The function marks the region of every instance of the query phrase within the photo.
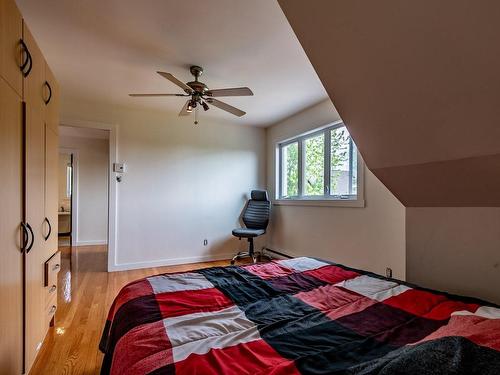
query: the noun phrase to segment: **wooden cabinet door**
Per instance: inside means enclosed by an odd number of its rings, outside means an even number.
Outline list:
[[[46,122],[51,129],[56,133],[58,133],[59,122],[60,100],[60,91],[58,83],[48,65],[46,65],[45,72],[45,79],[46,81],[44,93],[44,99],[46,103],[45,116]]]
[[[43,120],[45,113],[45,86],[46,63],[42,53],[37,44],[28,27],[23,22],[23,39],[31,55],[32,65],[30,72],[23,80],[24,90],[23,88],[24,99],[30,107],[36,107],[36,110],[40,112],[40,115]]]
[[[34,237],[34,243],[30,252],[25,255],[25,365],[27,374],[43,341],[45,332],[43,266],[46,259],[46,249],[44,237],[45,231],[45,126],[45,104],[43,100],[43,90],[45,79],[45,63],[43,56],[30,32],[25,25],[23,32],[24,39],[31,53],[33,64],[30,74],[24,80],[24,97],[26,104],[26,121],[25,140],[26,144],[25,165],[26,188],[25,195],[26,222],[30,224],[33,229]]]
[[[58,141],[59,113],[59,86],[52,72],[46,63],[45,70],[45,92],[44,101],[46,106],[45,111],[46,137],[45,158],[46,162],[45,175],[45,211],[51,227],[51,234],[46,243],[49,258],[57,251],[58,243],[58,208],[59,204],[58,183],[59,178],[58,173],[59,146]]]
[[[18,95],[22,97],[22,74],[20,70],[21,60],[21,51],[20,40],[22,37],[22,18],[14,0],[0,0],[0,74],[15,91]]]
[[[26,288],[25,293],[26,315],[26,369],[29,369],[35,358],[43,338],[42,314],[43,302],[43,266],[46,256],[44,236],[45,232],[44,175],[44,124],[37,119],[35,111],[27,107],[26,142],[26,168],[25,172],[26,178],[26,211],[25,220],[31,225],[33,232],[33,246],[30,252],[25,255],[25,268]]]
[[[0,300],[2,304],[0,311],[0,373],[21,374],[22,370],[23,347],[22,343],[23,333],[22,327],[23,319],[23,262],[21,248],[20,224],[22,220],[22,106],[20,96],[0,77],[0,175],[2,179],[0,186],[0,205],[1,209],[0,222]]]
[[[58,249],[58,165],[59,154],[58,147],[58,134],[46,122],[45,139],[45,215],[47,219],[45,228],[46,232],[45,236],[48,237],[45,243],[46,247],[46,259],[50,258]]]

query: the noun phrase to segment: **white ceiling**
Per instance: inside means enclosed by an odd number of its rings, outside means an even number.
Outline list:
[[[226,102],[247,112],[246,116],[238,118],[214,107],[202,116],[224,119],[234,119],[236,123],[266,126],[291,115],[326,98],[327,94],[276,1],[272,0],[212,0],[206,1],[184,0],[17,0],[18,5],[60,83],[63,96],[96,100],[133,107],[153,108],[179,112],[184,102],[184,98],[129,98],[127,93],[181,93],[180,89],[154,72],[160,70],[170,72],[185,82],[193,79],[187,68],[194,64],[200,65],[206,70],[201,80],[211,88],[247,86],[253,90],[254,97],[223,98]]]

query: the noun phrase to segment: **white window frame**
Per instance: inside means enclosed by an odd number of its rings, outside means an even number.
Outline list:
[[[358,207],[365,207],[364,194],[364,163],[358,150],[357,157],[357,195],[335,196],[329,194],[331,167],[330,169],[331,157],[330,153],[331,131],[346,126],[341,120],[322,127],[276,143],[276,164],[275,195],[274,205],[296,205],[319,206]],[[304,141],[324,133],[324,148],[325,152],[324,171],[324,184],[325,190],[323,195],[309,196],[303,194],[304,165],[305,159],[303,156]],[[283,162],[282,164],[283,147],[298,142],[298,172],[299,178],[298,185],[298,191],[299,195],[291,197],[282,197]]]

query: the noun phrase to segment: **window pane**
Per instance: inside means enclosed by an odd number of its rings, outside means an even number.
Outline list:
[[[295,142],[283,147],[282,150],[282,193],[283,197],[298,196],[298,142]]]
[[[320,134],[320,135],[304,140],[304,154],[305,159],[304,168],[304,195],[324,195],[324,134]]]
[[[347,129],[343,126],[335,129],[331,131],[331,166],[330,195],[357,195],[357,150]]]

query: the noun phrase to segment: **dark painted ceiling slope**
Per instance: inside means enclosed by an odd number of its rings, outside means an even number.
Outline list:
[[[354,0],[345,1],[337,0],[278,0],[292,27],[341,116],[347,125],[368,166],[405,206],[415,207],[478,206],[500,206],[500,21],[500,1],[428,0],[411,1],[389,0],[372,1]]]

